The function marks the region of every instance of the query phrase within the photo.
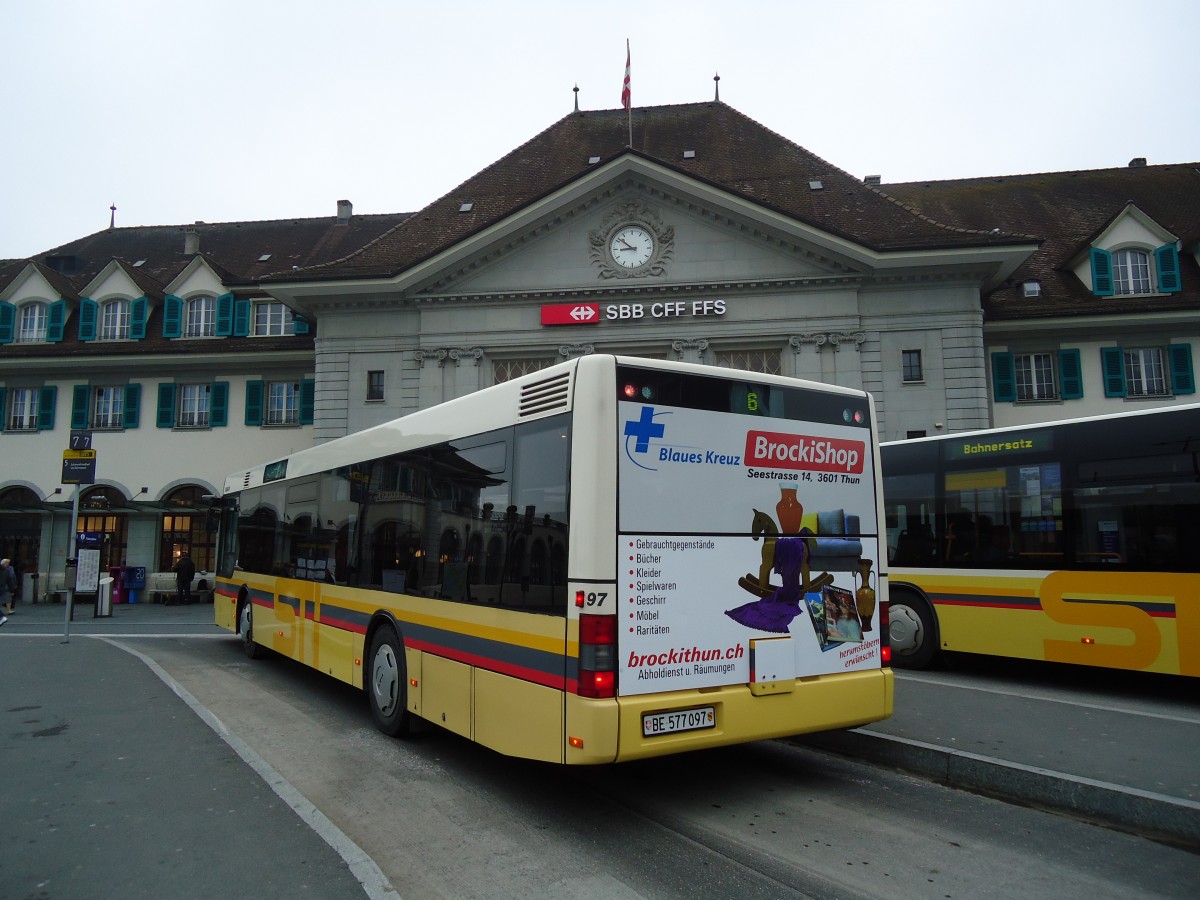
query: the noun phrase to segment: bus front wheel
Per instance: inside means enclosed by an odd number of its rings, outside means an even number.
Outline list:
[[[252,611],[252,601],[248,598],[243,602],[239,612],[239,632],[242,639],[243,651],[248,658],[254,659],[259,657],[262,653],[262,647],[253,640]]]
[[[403,648],[395,631],[390,626],[383,626],[376,631],[372,639],[369,654],[368,682],[366,689],[373,719],[381,732],[394,737],[409,733],[410,718],[406,706],[406,674]]]
[[[899,668],[921,669],[927,667],[934,659],[938,651],[936,630],[933,613],[924,599],[906,591],[893,591],[889,604],[889,632],[893,665]]]

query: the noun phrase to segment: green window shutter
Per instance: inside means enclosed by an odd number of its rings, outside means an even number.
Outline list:
[[[38,420],[38,431],[50,431],[54,430],[57,393],[57,386],[47,385],[40,389]]]
[[[130,338],[140,340],[146,338],[146,326],[148,311],[148,298],[144,296],[133,300],[131,306]]]
[[[215,336],[230,336],[233,331],[233,319],[234,297],[232,293],[221,294],[216,299],[216,311]]]
[[[12,343],[14,338],[15,307],[12,303],[6,302],[0,302],[0,344],[5,344]]]
[[[248,426],[261,426],[263,422],[264,410],[263,411],[264,401],[265,383],[261,381],[248,381],[246,385],[245,416],[244,423]]]
[[[49,304],[46,337],[47,342],[59,342],[63,341],[67,311],[65,300],[61,299]]]
[[[1061,388],[1060,392],[1062,399],[1081,399],[1084,395],[1080,350],[1076,349],[1061,349],[1058,354]]]
[[[174,383],[158,383],[158,394],[156,420],[156,428],[173,428],[175,423],[175,413],[176,387]]]
[[[991,354],[992,364],[993,386],[994,402],[1012,402],[1016,400],[1016,386],[1013,354],[1009,352],[995,352]]]
[[[222,427],[228,425],[228,412],[229,382],[213,382],[210,392],[210,425],[214,427]]]
[[[1193,371],[1191,348],[1191,344],[1170,344],[1168,348],[1172,389],[1173,393],[1177,395],[1191,394],[1195,393],[1195,383]]]
[[[8,424],[7,415],[8,417],[7,398],[7,388],[0,386],[0,430],[7,428]]]
[[[1090,256],[1091,260],[1091,269],[1093,292],[1094,296],[1112,296],[1114,292],[1112,273],[1111,254],[1107,251],[1097,248],[1092,248]]]
[[[179,338],[182,333],[183,305],[182,297],[167,294],[164,300],[162,334],[163,338]]]
[[[78,337],[80,341],[93,341],[96,337],[96,333],[98,313],[98,303],[88,298],[83,298],[80,302],[80,313],[78,331]]]
[[[293,318],[294,330],[295,335],[310,334],[310,325],[308,321],[302,317],[294,314]]]
[[[249,300],[237,300],[234,305],[233,328],[233,335],[237,337],[244,337],[249,335],[250,331],[250,322],[251,304]]]
[[[140,415],[141,384],[132,383],[125,386],[124,399],[123,428],[132,429],[139,427]]]
[[[1104,383],[1104,392],[1106,397],[1126,397],[1126,387],[1123,351],[1118,347],[1107,347],[1101,349],[1103,379]]]
[[[72,398],[71,428],[77,430],[88,429],[90,422],[90,403],[91,393],[89,384],[78,384],[73,387]]]
[[[312,425],[315,417],[315,382],[309,378],[301,382],[299,412],[299,420],[301,425]]]
[[[1157,286],[1160,293],[1172,293],[1181,291],[1181,286],[1178,251],[1176,245],[1172,243],[1155,249],[1155,257],[1157,269]]]

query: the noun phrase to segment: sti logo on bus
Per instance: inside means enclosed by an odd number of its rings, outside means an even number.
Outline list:
[[[746,465],[754,467],[859,474],[863,472],[866,445],[861,441],[848,440],[773,432],[749,431],[746,438],[745,453]]]

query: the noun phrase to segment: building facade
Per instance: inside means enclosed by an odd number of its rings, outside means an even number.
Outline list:
[[[1098,172],[897,185],[853,177],[720,102],[634,109],[630,125],[623,110],[572,113],[417,213],[360,217],[343,204],[333,219],[109,230],[0,269],[0,382],[5,418],[0,444],[0,549],[51,584],[64,568],[73,529],[106,535],[106,562],[164,570],[186,546],[202,567],[212,562],[201,513],[229,470],[328,440],[580,354],[606,352],[704,362],[864,388],[874,393],[885,439],[1091,414],[1138,403],[1181,403],[1193,395],[1191,356],[1200,304],[1197,166],[1136,166]],[[91,428],[98,457],[96,483],[82,490],[83,519],[72,526],[61,460],[72,430]]]

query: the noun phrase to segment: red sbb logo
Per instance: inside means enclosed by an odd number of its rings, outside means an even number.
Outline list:
[[[541,307],[541,322],[542,326],[553,325],[589,325],[598,324],[601,317],[598,303],[577,303],[573,304],[555,304]]]
[[[751,431],[747,433],[744,459],[747,466],[803,470],[823,472],[862,473],[865,459],[865,443],[858,441],[771,432]]]

